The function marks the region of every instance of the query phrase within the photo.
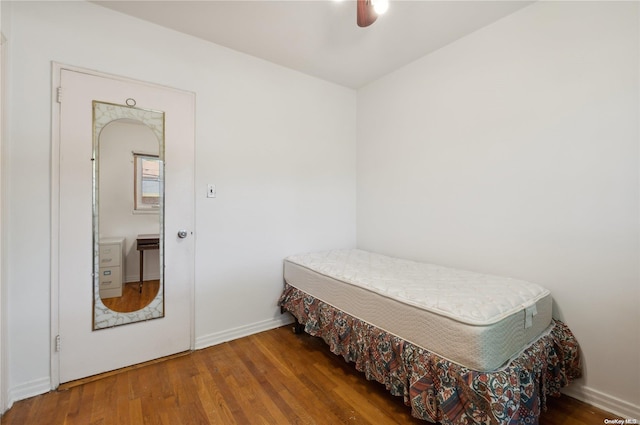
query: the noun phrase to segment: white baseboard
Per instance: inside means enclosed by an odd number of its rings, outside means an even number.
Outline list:
[[[574,398],[621,417],[625,419],[636,419],[640,422],[640,406],[601,392],[585,386],[574,383],[562,389],[562,393]]]
[[[293,321],[290,315],[282,315],[281,317],[263,321],[211,334],[196,338],[195,349],[200,349],[215,345],[264,331],[272,329],[292,323]],[[11,408],[14,402],[42,394],[46,393],[52,390],[50,377],[45,377],[24,383],[12,388],[9,388],[5,406],[3,406],[5,411]]]
[[[51,389],[51,379],[48,377],[44,377],[21,384],[13,388],[10,388],[8,392],[7,402],[7,406],[5,406],[7,410],[12,406],[14,402],[49,392]]]
[[[136,275],[126,275],[125,278],[125,283],[135,283],[139,282],[139,274],[134,274]],[[143,277],[144,281],[151,280],[159,280],[161,275],[157,274],[149,274],[145,273]]]
[[[293,318],[289,315],[282,315],[281,317],[274,319],[267,320],[239,327],[202,336],[196,338],[195,345],[195,349],[201,349],[247,336],[293,323]]]

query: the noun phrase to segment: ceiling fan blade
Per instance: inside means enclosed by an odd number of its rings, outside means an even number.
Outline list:
[[[360,27],[366,27],[370,25],[376,21],[377,15],[374,10],[371,0],[357,0],[357,25]]]

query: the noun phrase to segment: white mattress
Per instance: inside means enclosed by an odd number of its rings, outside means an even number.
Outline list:
[[[480,371],[496,370],[519,353],[548,327],[551,321],[552,299],[549,291],[541,286],[525,281],[453,269],[435,265],[393,258],[360,250],[334,250],[290,256],[284,260],[284,278],[288,284],[351,315],[460,365]]]

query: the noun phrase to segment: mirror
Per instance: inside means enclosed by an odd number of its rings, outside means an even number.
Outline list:
[[[93,101],[93,251],[94,255],[93,280],[93,329],[98,330],[131,323],[164,317],[164,242],[164,113],[130,106]]]

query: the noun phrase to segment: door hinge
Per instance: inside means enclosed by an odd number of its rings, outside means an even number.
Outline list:
[[[56,91],[57,95],[57,103],[61,103],[62,97],[62,87],[58,87]]]
[[[61,339],[60,335],[57,335],[55,338],[55,350],[56,352],[60,352],[61,346]]]

